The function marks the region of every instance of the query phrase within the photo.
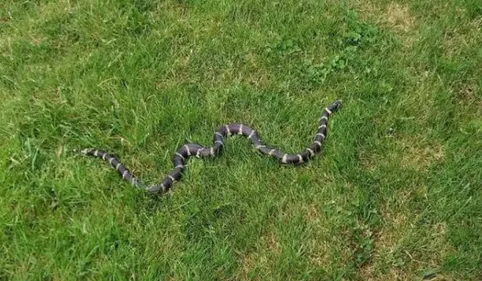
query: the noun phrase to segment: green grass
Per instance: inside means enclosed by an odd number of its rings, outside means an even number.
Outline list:
[[[482,7],[480,0],[390,1],[384,0],[354,1],[163,1],[159,4],[141,0],[103,1],[5,1],[0,6],[0,280],[422,280],[481,280],[482,274]],[[224,123],[243,122],[255,128],[266,143],[294,153],[310,144],[322,109],[337,98],[343,99],[344,107],[329,120],[329,132],[321,154],[303,167],[287,167],[256,153],[245,138],[230,138],[220,158],[190,161],[184,177],[167,196],[153,198],[121,181],[116,173],[102,161],[74,154],[71,150],[94,146],[114,153],[146,183],[157,183],[172,167],[171,158],[176,148],[187,141],[210,145],[214,130]]]

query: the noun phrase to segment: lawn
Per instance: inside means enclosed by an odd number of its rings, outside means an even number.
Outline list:
[[[159,2],[140,0],[98,1],[91,0],[27,1],[0,1],[0,266],[0,280],[482,280],[482,2],[478,0],[386,0],[220,1],[172,0]],[[188,141],[211,146],[214,131],[225,123],[241,122],[255,128],[265,143],[294,154],[311,144],[323,109],[337,99],[343,99],[343,107],[330,117],[322,152],[302,166],[286,166],[257,152],[245,137],[232,136],[226,141],[222,154],[215,158],[190,160],[182,179],[165,195],[153,196],[126,183],[106,162],[74,152],[92,146],[113,153],[139,178],[149,184],[156,184],[173,168],[172,158],[176,149]]]

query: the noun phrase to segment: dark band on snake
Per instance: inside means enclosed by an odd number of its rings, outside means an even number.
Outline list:
[[[112,166],[119,173],[123,180],[127,181],[135,187],[145,189],[150,192],[155,193],[161,192],[165,193],[172,187],[173,183],[181,180],[185,166],[185,163],[189,157],[195,156],[199,158],[204,157],[216,157],[221,151],[226,137],[233,135],[241,135],[247,137],[257,150],[263,154],[277,158],[282,164],[299,164],[307,161],[320,151],[323,142],[327,135],[327,124],[329,116],[341,107],[342,100],[337,100],[323,110],[317,131],[312,144],[299,154],[289,154],[275,148],[271,148],[263,144],[256,131],[246,125],[238,123],[234,123],[222,126],[214,133],[213,142],[213,146],[209,147],[205,147],[194,143],[185,144],[178,148],[173,157],[173,162],[174,168],[158,185],[147,186],[136,178],[117,158],[112,155],[97,149],[85,149],[81,151],[84,154],[96,157],[101,158]]]

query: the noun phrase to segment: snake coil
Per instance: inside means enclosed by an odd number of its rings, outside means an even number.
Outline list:
[[[258,151],[263,154],[275,157],[283,164],[299,164],[307,161],[321,150],[321,145],[327,135],[327,127],[328,117],[334,112],[340,108],[342,101],[337,100],[323,110],[317,131],[312,144],[302,152],[298,154],[288,154],[280,150],[268,147],[262,143],[255,130],[241,123],[234,123],[222,126],[214,133],[213,146],[209,147],[205,147],[198,144],[192,143],[185,144],[177,149],[173,157],[174,168],[158,185],[147,186],[136,178],[116,157],[100,150],[91,148],[83,149],[81,153],[91,156],[101,158],[115,168],[122,178],[124,180],[130,183],[135,187],[147,190],[152,193],[166,192],[172,187],[173,183],[181,180],[185,166],[185,162],[190,157],[195,156],[199,158],[209,156],[214,157],[218,155],[224,145],[224,138],[233,135],[242,135],[248,138]]]

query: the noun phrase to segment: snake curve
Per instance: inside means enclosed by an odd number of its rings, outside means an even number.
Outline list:
[[[205,157],[215,157],[220,153],[224,144],[224,138],[233,135],[241,135],[247,137],[260,153],[277,158],[282,164],[299,164],[307,161],[320,151],[322,143],[327,135],[327,125],[329,116],[340,108],[342,101],[338,99],[324,109],[321,115],[318,128],[312,144],[302,152],[297,154],[289,154],[275,148],[271,148],[263,144],[255,130],[242,123],[233,123],[221,126],[214,134],[212,147],[205,147],[195,143],[188,143],[183,145],[177,149],[172,159],[174,167],[159,184],[148,186],[140,181],[121,163],[119,159],[112,155],[100,150],[91,148],[83,149],[81,153],[87,155],[100,158],[111,165],[120,175],[122,179],[130,183],[133,187],[144,189],[152,193],[164,193],[171,189],[173,183],[181,180],[185,167],[185,163],[190,157],[195,156],[198,158]]]

